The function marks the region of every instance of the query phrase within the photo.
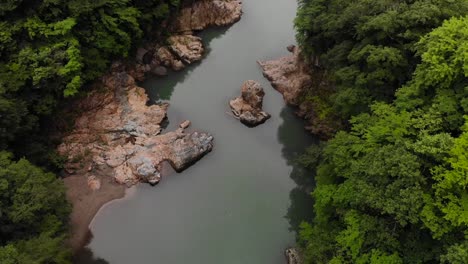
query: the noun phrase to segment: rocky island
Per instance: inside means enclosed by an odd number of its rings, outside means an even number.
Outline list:
[[[265,94],[263,89],[259,83],[253,80],[249,80],[244,83],[241,88],[241,96],[231,100],[229,104],[234,115],[237,118],[244,124],[248,126],[253,127],[263,123],[271,117],[268,113],[262,110],[263,102],[263,98]]]

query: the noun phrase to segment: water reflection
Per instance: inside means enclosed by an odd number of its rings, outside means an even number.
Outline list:
[[[292,166],[292,170],[289,176],[298,185],[291,190],[289,195],[290,203],[286,216],[290,225],[290,230],[298,234],[300,224],[304,221],[310,221],[313,217],[313,212],[312,208],[313,200],[310,194],[314,186],[313,175],[313,171],[303,166],[299,163],[298,158],[305,152],[306,148],[313,144],[318,144],[318,140],[308,133],[304,133],[304,123],[297,121],[298,117],[294,113],[294,109],[290,107],[285,107],[281,112],[280,116],[282,117],[283,121],[278,130],[278,136],[279,142],[283,145],[282,154],[286,160],[288,165]]]
[[[157,87],[157,89],[147,89],[147,92],[153,103],[167,102],[170,100],[174,90],[174,87],[179,83],[183,83],[186,77],[199,65],[203,62],[202,58],[202,61],[196,62],[192,64],[187,66],[184,70],[176,72],[169,69],[168,76],[157,78],[149,78],[143,82],[140,86],[143,87]],[[203,41],[205,51],[202,57],[204,58],[210,54],[211,50],[210,43],[214,40],[221,37],[228,31],[229,27],[221,27],[219,28],[214,28],[205,30],[198,35]]]

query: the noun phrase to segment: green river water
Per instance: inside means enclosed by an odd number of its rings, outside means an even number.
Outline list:
[[[244,15],[238,23],[226,29],[211,29],[201,34],[207,47],[207,53],[203,61],[184,70],[161,79],[151,79],[143,83],[153,101],[165,101],[170,103],[168,131],[186,119],[193,121],[191,129],[209,132],[216,138],[213,151],[193,166],[181,173],[171,173],[157,186],[140,185],[131,189],[124,199],[113,201],[101,209],[90,226],[93,238],[85,251],[76,262],[82,264],[100,263],[121,264],[285,264],[283,252],[286,247],[294,245],[296,225],[305,217],[307,195],[297,184],[304,171],[295,164],[294,159],[316,140],[304,130],[302,121],[294,115],[294,109],[285,106],[282,98],[263,77],[256,61],[276,58],[287,54],[286,46],[294,43],[293,21],[297,6],[295,0],[244,0]],[[266,93],[263,109],[273,116],[266,123],[255,128],[247,128],[229,114],[228,100],[239,95],[242,83],[248,79],[257,80],[262,84]]]

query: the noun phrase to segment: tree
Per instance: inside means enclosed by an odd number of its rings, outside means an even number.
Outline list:
[[[10,153],[0,151],[0,263],[68,263],[70,255],[64,244],[70,207],[66,200],[63,182],[55,177],[52,173],[47,173],[23,159],[14,162]]]

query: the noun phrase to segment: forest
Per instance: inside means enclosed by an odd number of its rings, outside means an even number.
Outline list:
[[[152,35],[165,31],[160,25],[176,11],[180,5],[179,0],[154,0],[150,1],[108,0],[8,0],[0,2],[0,264],[38,264],[71,263],[71,252],[64,243],[68,235],[68,217],[70,207],[65,198],[65,188],[57,173],[63,160],[53,151],[55,142],[47,136],[57,111],[71,98],[86,92],[87,85],[105,72],[114,58],[126,58],[142,40],[156,37]]]
[[[336,133],[333,138],[309,149],[302,159],[314,172],[315,187],[311,195],[314,201],[309,208],[315,213],[312,222],[302,223],[299,240],[308,263],[468,263],[468,84],[468,0],[417,0],[393,1],[299,0],[300,5],[295,23],[297,38],[306,59],[319,58],[319,70],[326,71],[332,83],[333,93],[322,106],[343,120],[345,129]]]
[[[307,263],[358,263],[362,264],[437,263],[463,264],[468,262],[468,0],[298,0],[299,6],[295,22],[296,38],[305,59],[312,65],[313,70],[325,72],[330,84],[330,97],[321,98],[321,118],[340,118],[342,125],[331,139],[310,147],[300,160],[313,171],[314,189],[311,194],[314,203],[309,206],[314,220],[302,223],[298,239]],[[57,143],[49,135],[53,123],[62,107],[73,98],[86,94],[90,83],[106,72],[114,59],[130,57],[140,43],[164,33],[164,22],[178,11],[181,0],[5,0],[0,3],[0,264],[58,264],[71,263],[72,252],[65,244],[69,232],[68,219],[71,208],[66,199],[64,186],[59,174],[63,160],[53,149]],[[321,89],[311,85],[310,90]]]

